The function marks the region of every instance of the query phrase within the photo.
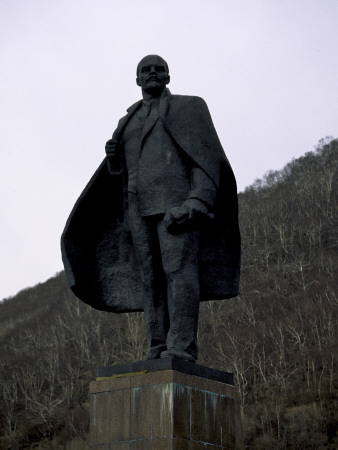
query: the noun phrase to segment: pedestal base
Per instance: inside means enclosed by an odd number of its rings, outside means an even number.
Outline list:
[[[223,378],[229,383],[233,375],[179,360],[169,360],[142,361],[128,365],[129,373],[120,373],[128,366],[114,366],[98,369],[98,375],[106,374],[90,384],[91,412],[91,428],[90,449],[109,450],[191,450],[241,449],[242,443],[240,416],[235,387],[222,381],[215,381]],[[151,367],[152,372],[145,368]]]

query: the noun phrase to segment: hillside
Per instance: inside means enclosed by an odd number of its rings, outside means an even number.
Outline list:
[[[270,173],[239,195],[243,259],[240,297],[231,300],[207,302],[201,305],[199,332],[199,364],[233,372],[239,390],[246,446],[253,449],[333,449],[338,447],[338,305],[337,292],[338,247],[337,210],[338,188],[338,139],[327,144],[323,141],[315,151],[289,163],[283,170]],[[63,272],[46,282],[25,290],[0,304],[0,449],[44,448],[83,449],[88,445],[88,383],[95,378],[95,367],[142,359],[145,353],[145,331],[141,313],[117,315],[97,311],[79,302],[68,288]]]

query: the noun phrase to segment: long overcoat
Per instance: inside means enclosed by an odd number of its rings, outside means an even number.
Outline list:
[[[126,170],[114,175],[108,168],[108,162],[105,158],[92,177],[77,201],[69,217],[62,235],[61,242],[62,255],[66,274],[71,288],[78,298],[99,310],[118,312],[139,311],[143,310],[142,287],[131,238],[126,219],[127,204],[125,190],[127,177]],[[173,95],[166,89],[160,100],[159,117],[168,133],[183,152],[210,177],[216,187],[217,193],[213,212],[215,217],[204,224],[200,233],[199,268],[201,292],[201,300],[220,299],[235,297],[238,293],[240,266],[240,237],[238,223],[238,214],[236,182],[232,170],[221,145],[211,119],[206,103],[200,97]],[[118,147],[125,126],[132,115],[141,106],[141,100],[130,107],[126,116],[121,119],[113,135],[113,139]]]

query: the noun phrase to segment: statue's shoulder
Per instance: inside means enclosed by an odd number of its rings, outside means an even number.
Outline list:
[[[168,98],[169,109],[168,110],[171,115],[174,115],[173,120],[179,117],[179,121],[185,119],[181,115],[188,117],[193,118],[197,121],[205,120],[209,120],[210,114],[208,107],[204,99],[200,97],[196,96],[184,95],[178,95],[170,95]]]
[[[172,94],[168,97],[170,102],[191,104],[195,105],[197,104],[202,105],[206,105],[206,103],[204,99],[198,96],[182,95],[178,95],[176,94],[172,95]]]
[[[140,105],[142,102],[142,100],[139,100],[133,104],[129,107],[127,109],[127,113],[129,113],[129,114],[136,110]]]
[[[136,102],[128,108],[127,109],[127,114],[120,118],[116,129],[113,136],[116,140],[119,140],[121,133],[121,131],[124,127],[128,121],[130,117],[142,103],[142,100],[140,100]]]
[[[177,94],[168,96],[169,105],[171,110],[184,110],[188,113],[197,114],[197,113],[201,114],[208,113],[208,108],[206,103],[204,99],[200,97],[196,96],[184,95],[175,95]]]

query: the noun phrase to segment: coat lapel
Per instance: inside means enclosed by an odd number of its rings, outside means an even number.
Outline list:
[[[158,112],[157,114],[156,110],[152,109],[150,112],[149,116],[147,118],[142,131],[141,142],[141,147],[142,147],[143,142],[148,133],[149,133],[157,121],[159,117]]]
[[[117,143],[121,140],[122,133],[126,125],[134,113],[139,107],[142,103],[142,100],[139,100],[139,101],[135,103],[130,107],[127,110],[127,115],[121,118],[116,129],[113,134],[113,140]]]
[[[142,104],[142,100],[135,103],[127,109],[127,115],[121,118],[116,129],[113,134],[113,138],[116,142],[120,141],[123,131],[126,125],[134,113]],[[169,107],[169,102],[172,95],[167,87],[163,92],[160,100],[159,111],[159,116],[163,123],[166,124],[166,119]],[[156,118],[155,120],[149,120],[148,125],[146,122],[142,135],[142,140],[151,129],[156,122]]]
[[[166,119],[169,106],[169,102],[172,95],[167,87],[163,92],[160,99],[159,109],[157,114],[152,111],[147,119],[142,132],[141,143],[141,147],[144,140],[147,135],[151,130],[156,123],[159,118],[160,118],[165,128],[166,128]]]
[[[159,116],[164,124],[166,123],[167,113],[168,115],[169,103],[172,96],[169,89],[167,87],[163,92],[161,96],[159,110]]]

